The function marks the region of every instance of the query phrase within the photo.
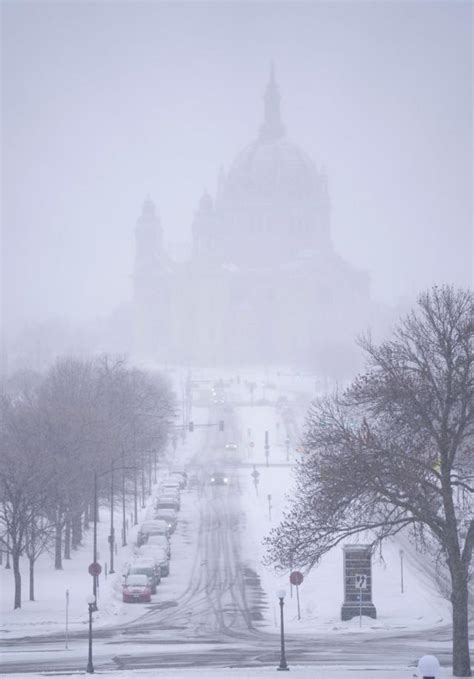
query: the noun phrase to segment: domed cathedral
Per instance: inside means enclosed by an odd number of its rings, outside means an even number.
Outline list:
[[[147,198],[136,227],[136,252],[134,276],[134,304],[137,353],[164,361],[200,364],[227,363],[312,363],[314,355],[335,341],[352,342],[354,334],[366,325],[369,307],[369,283],[367,274],[356,270],[338,256],[332,244],[330,225],[330,203],[327,177],[300,148],[287,138],[280,110],[280,95],[272,67],[264,98],[264,116],[256,140],[239,153],[227,173],[220,171],[214,200],[206,191],[198,204],[192,224],[193,247],[190,259],[184,263],[171,262],[164,251],[161,224],[151,200]]]

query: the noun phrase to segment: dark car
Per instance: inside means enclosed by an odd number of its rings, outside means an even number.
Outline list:
[[[156,594],[157,586],[159,584],[161,579],[160,574],[156,572],[155,565],[152,559],[141,559],[143,560],[138,560],[129,566],[126,576],[135,575],[147,575],[149,585],[151,590],[151,594]]]
[[[156,510],[167,509],[171,509],[176,511],[180,511],[180,503],[179,499],[175,496],[171,495],[163,495],[156,500],[155,507]]]
[[[151,602],[151,589],[149,584],[148,577],[144,574],[132,574],[127,576],[123,588],[123,602],[131,603],[134,602],[142,602],[147,603]]]
[[[167,521],[169,526],[169,530],[170,534],[174,532],[176,528],[177,522],[177,514],[176,510],[170,509],[156,509],[155,512],[155,518]]]
[[[210,481],[211,485],[227,485],[229,481],[227,475],[222,472],[213,472],[215,473],[211,474]]]

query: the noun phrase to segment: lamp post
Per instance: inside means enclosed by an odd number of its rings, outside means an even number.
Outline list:
[[[114,549],[115,545],[114,530],[114,472],[115,468],[114,466],[114,462],[112,459],[111,468],[111,505],[110,528],[109,542],[110,546],[110,564],[109,573],[111,574],[115,573],[114,566]]]
[[[94,673],[94,669],[92,655],[92,615],[95,608],[95,598],[92,594],[87,600],[89,616],[89,626],[88,649],[88,661],[86,669],[86,673]]]
[[[277,668],[278,671],[289,671],[289,668],[287,664],[285,652],[284,624],[284,599],[286,594],[286,590],[280,590],[276,593],[279,600],[280,610],[280,637],[281,643],[280,658],[280,662]]]
[[[114,471],[122,470],[122,503],[123,525],[123,543],[126,544],[125,489],[125,471],[132,470],[134,473],[135,482],[134,483],[135,523],[137,523],[137,489],[136,484],[137,470],[136,466],[127,466],[123,465],[120,467],[115,466],[115,460],[112,459],[111,468],[99,473],[94,470],[94,495],[93,518],[94,523],[93,532],[93,563],[97,563],[98,558],[97,543],[98,503],[98,480],[105,475],[111,473],[111,507],[110,530],[109,540],[110,548],[110,568],[109,573],[114,573],[114,553],[115,549],[114,530]],[[98,575],[93,575],[93,592],[95,599],[95,610],[98,610],[97,603]]]
[[[94,511],[93,519],[94,523],[93,536],[93,563],[97,563],[97,540],[98,498],[98,475],[96,471],[94,473],[94,504],[93,513]],[[93,574],[93,593],[95,605],[97,610],[97,576]]]
[[[404,593],[404,560],[403,562],[404,557],[404,553],[403,549],[399,549],[400,563],[400,579],[401,593]]]
[[[137,479],[138,471],[136,467],[135,466],[134,479],[134,525],[138,525],[138,500]]]
[[[440,668],[440,664],[438,660],[435,656],[431,655],[428,655],[421,657],[418,663],[418,671],[421,675],[423,679],[437,679],[439,676]]]

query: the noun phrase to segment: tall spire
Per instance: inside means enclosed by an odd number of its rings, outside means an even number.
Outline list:
[[[264,97],[264,120],[260,130],[260,138],[264,141],[271,141],[279,138],[285,136],[285,128],[281,120],[280,107],[280,97],[278,87],[276,83],[274,66],[272,61],[271,65],[269,81],[267,85]]]

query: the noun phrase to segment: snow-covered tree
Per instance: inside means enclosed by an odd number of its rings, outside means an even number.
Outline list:
[[[377,345],[367,336],[360,341],[368,363],[366,370],[344,393],[316,401],[309,412],[304,439],[304,455],[297,469],[297,492],[282,522],[267,538],[269,561],[286,568],[295,560],[307,568],[314,566],[325,553],[341,542],[364,531],[369,531],[374,545],[406,528],[435,545],[449,572],[453,618],[453,672],[458,677],[471,677],[468,623],[469,583],[474,545],[474,372],[473,296],[471,291],[436,287],[420,296],[419,307],[400,322],[391,340]]]

